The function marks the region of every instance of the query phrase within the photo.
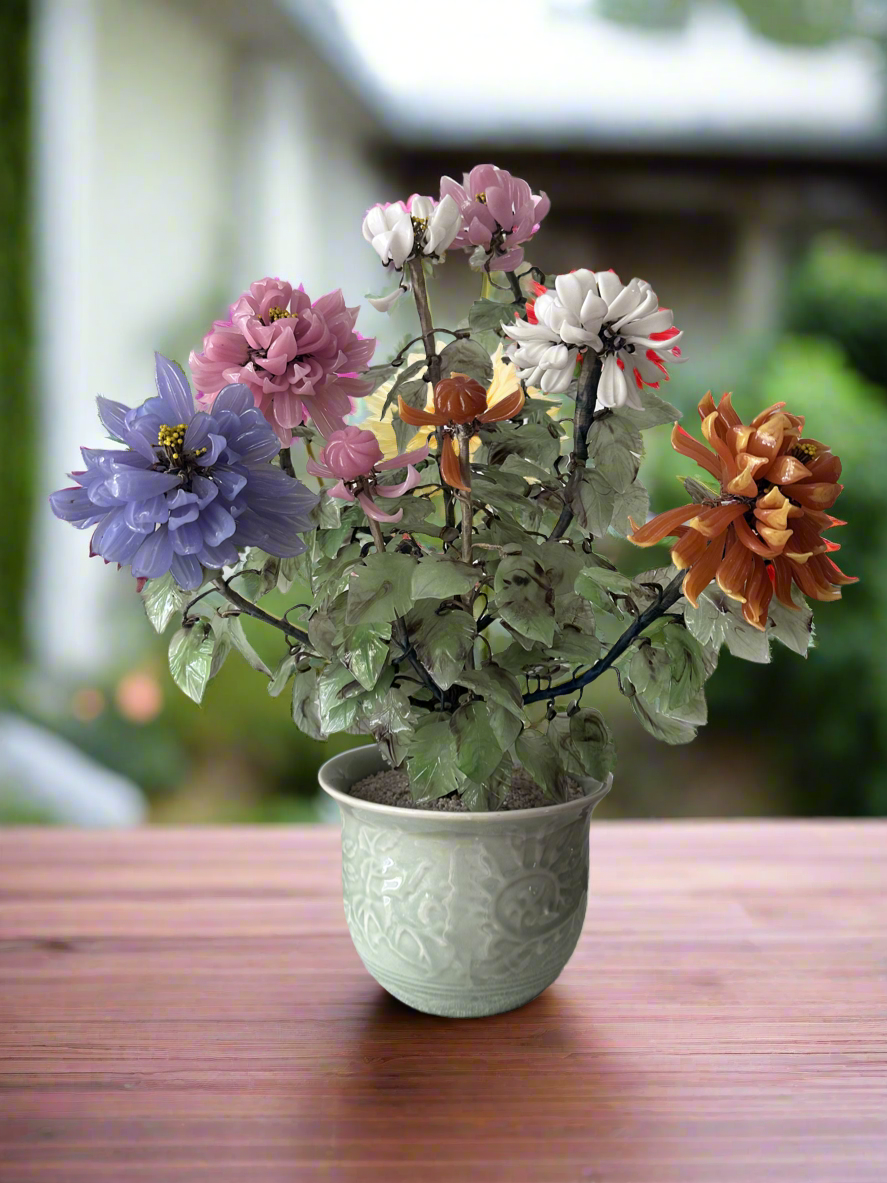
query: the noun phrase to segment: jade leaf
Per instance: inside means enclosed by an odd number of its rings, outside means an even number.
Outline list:
[[[460,771],[471,780],[483,783],[486,778],[500,762],[502,755],[500,741],[491,724],[489,708],[485,702],[477,700],[458,708],[451,717],[449,725],[456,742],[456,762]]]
[[[360,695],[362,688],[351,671],[341,664],[331,663],[320,674],[317,679],[317,713],[321,729],[327,733],[346,730],[352,726],[358,711]]]
[[[456,764],[457,749],[456,738],[451,729],[447,718],[427,717],[415,730],[409,746],[406,764],[410,779],[411,792],[414,799],[420,803],[430,801],[458,790],[465,779]]]
[[[470,592],[477,582],[480,573],[469,564],[448,556],[435,554],[421,557],[413,572],[412,579],[412,594],[414,601],[426,598],[444,599]]]
[[[204,621],[199,621],[191,627],[179,629],[171,639],[168,652],[170,672],[177,685],[196,703],[201,703],[211,672],[216,640],[212,627]]]
[[[476,635],[476,623],[471,614],[462,609],[435,611],[432,605],[423,602],[407,618],[407,631],[421,662],[442,689],[447,689],[458,680],[471,653]]]
[[[297,658],[295,654],[288,653],[279,662],[272,675],[268,685],[268,693],[273,697],[277,697],[283,691],[296,670]]]
[[[626,422],[612,414],[594,421],[587,434],[588,452],[594,463],[594,472],[604,479],[615,492],[623,493],[632,485],[638,472],[643,450],[641,435]]]
[[[413,604],[411,588],[413,574],[416,566],[415,560],[408,555],[392,553],[371,553],[352,574],[348,589],[346,620],[348,624],[386,623],[407,612]]]
[[[163,633],[174,616],[182,611],[194,593],[183,591],[176,583],[171,574],[167,573],[160,578],[149,580],[142,589],[141,596],[149,621],[157,633]]]
[[[388,657],[391,635],[391,623],[383,624],[362,624],[345,630],[341,660],[365,690],[373,690]]]
[[[498,565],[495,576],[494,585],[496,608],[501,618],[518,634],[528,640],[537,640],[548,646],[552,643],[555,630],[555,617],[553,603],[553,593],[546,579],[544,568],[533,557],[519,555],[505,557]]]
[[[647,388],[636,393],[643,404],[643,411],[625,405],[613,411],[614,416],[625,421],[633,430],[645,430],[652,427],[666,425],[680,420],[682,416],[679,410]]]
[[[295,675],[293,683],[292,711],[293,719],[299,729],[311,738],[321,740],[328,738],[321,725],[317,705],[317,671],[313,668]]]
[[[562,773],[562,768],[557,750],[547,736],[536,730],[526,730],[515,740],[514,751],[516,758],[536,783],[549,795],[557,799],[560,795],[560,780]]]
[[[460,685],[466,686],[489,701],[502,707],[523,722],[524,718],[523,700],[520,686],[515,677],[497,665],[491,663],[478,670],[465,671],[458,679]]]
[[[505,303],[484,298],[476,300],[469,310],[468,317],[468,322],[471,329],[476,332],[489,331],[497,331],[503,323],[512,323],[519,306],[513,303]]]
[[[440,366],[441,376],[445,378],[454,372],[463,373],[476,380],[486,389],[490,384],[493,376],[493,364],[490,356],[486,349],[470,339],[456,339],[446,346],[440,354]]]

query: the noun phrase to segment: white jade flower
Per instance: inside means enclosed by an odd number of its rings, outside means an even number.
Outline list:
[[[512,358],[523,380],[549,393],[564,393],[569,387],[580,355],[589,350],[601,356],[602,364],[596,403],[604,408],[626,405],[642,407],[637,392],[646,387],[658,388],[661,379],[668,380],[666,360],[683,361],[677,342],[683,334],[674,325],[672,310],[660,308],[655,293],[646,281],[633,279],[625,286],[612,271],[595,272],[584,269],[556,277],[554,292],[537,284],[537,299],[527,303],[527,318],[504,328],[504,332],[518,344]]]

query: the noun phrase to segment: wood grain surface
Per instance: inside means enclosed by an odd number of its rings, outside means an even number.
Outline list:
[[[887,823],[615,823],[592,824],[591,895],[583,941],[559,982],[522,1010],[490,1019],[455,1021],[417,1015],[388,997],[363,971],[342,917],[338,831],[330,828],[96,832],[0,831],[0,1179],[4,1183],[726,1183],[885,1183],[887,1179]]]

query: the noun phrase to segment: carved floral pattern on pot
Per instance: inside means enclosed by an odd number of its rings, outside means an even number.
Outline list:
[[[346,916],[356,948],[373,973],[387,986],[386,975],[393,974],[401,988],[414,979],[417,986],[463,989],[468,994],[479,987],[522,990],[528,999],[552,982],[574,950],[585,916],[588,873],[588,829],[594,801],[581,802],[567,814],[516,820],[479,833],[444,825],[438,815],[423,826],[421,814],[404,823],[351,806],[343,806],[343,878]]]

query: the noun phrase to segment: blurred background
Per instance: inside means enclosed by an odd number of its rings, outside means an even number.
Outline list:
[[[0,416],[3,447],[0,591],[0,822],[103,824],[317,820],[316,767],[353,738],[314,744],[293,727],[287,697],[269,698],[261,675],[232,657],[197,708],[174,687],[166,668],[166,643],[149,629],[130,578],[87,558],[87,537],[50,517],[45,497],[77,463],[79,446],[100,444],[95,394],[135,404],[151,394],[154,348],[181,360],[250,280],[272,273],[304,285],[312,298],[341,286],[350,304],[390,286],[359,228],[370,203],[438,189],[439,179],[491,159],[551,195],[552,208],[530,258],[548,273],[584,266],[648,278],[685,331],[687,361],[665,391],[696,431],[695,404],[707,388],[731,390],[744,417],[782,398],[844,459],[842,568],[862,578],[839,605],[817,606],[818,644],[806,661],[783,649],[765,666],[724,657],[709,687],[710,723],[693,746],[668,749],[640,730],[608,679],[594,693],[618,734],[621,768],[605,812],[626,816],[887,813],[887,622],[881,589],[887,577],[887,192],[885,187],[887,2],[873,0],[452,0],[442,9],[403,0],[251,0],[2,0],[0,29],[6,64],[0,78]],[[436,323],[457,323],[479,286],[462,256],[453,256],[432,288]],[[679,503],[681,461],[653,432],[643,474],[659,510]],[[380,361],[412,325],[406,300],[391,319],[364,308],[358,328],[379,338]],[[246,625],[253,643],[272,660],[278,643]]]

